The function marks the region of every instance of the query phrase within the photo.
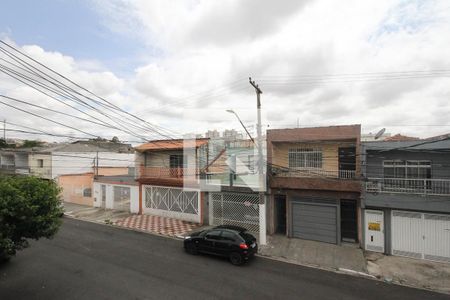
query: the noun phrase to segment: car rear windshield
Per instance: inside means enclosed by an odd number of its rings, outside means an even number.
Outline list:
[[[239,235],[243,238],[246,243],[249,243],[253,242],[255,238],[250,234],[246,232],[240,232]]]

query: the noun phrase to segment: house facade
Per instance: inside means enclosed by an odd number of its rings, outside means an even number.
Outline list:
[[[93,205],[96,207],[134,213],[139,213],[139,185],[133,174],[124,175],[108,176],[98,176],[94,179],[93,188]]]
[[[136,147],[135,161],[137,169],[137,180],[139,184],[139,212],[142,213],[174,218],[203,224],[205,216],[205,195],[201,190],[199,181],[201,169],[206,166],[208,158],[208,143],[209,139],[201,138],[199,139],[159,140],[146,143]]]
[[[268,222],[267,226],[269,234],[279,233],[294,238],[299,238],[335,244],[341,244],[342,242],[359,243],[362,237],[360,229],[361,220],[360,211],[360,144],[360,125],[319,127],[311,128],[279,129],[267,130],[267,149],[269,198],[267,205]]]
[[[257,152],[255,146],[251,140],[237,140],[225,141],[215,140],[210,143],[210,149],[214,143],[221,145],[215,155],[211,154],[212,159],[205,170],[205,174],[207,183],[208,215],[210,225],[236,225],[244,228],[258,236],[260,228],[260,205],[257,165]]]
[[[365,179],[363,186],[362,214],[364,218],[364,249],[389,254],[416,258],[450,262],[450,143],[449,136],[414,141],[380,142],[363,143],[363,171]]]

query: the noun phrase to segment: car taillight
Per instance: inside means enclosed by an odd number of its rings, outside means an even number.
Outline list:
[[[242,243],[238,246],[242,249],[248,249],[248,248],[247,244],[243,243]]]

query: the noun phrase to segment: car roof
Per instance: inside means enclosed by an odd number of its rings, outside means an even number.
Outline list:
[[[236,231],[240,233],[240,232],[244,232],[248,230],[247,229],[243,227],[232,225],[220,225],[213,228],[214,229],[226,229]]]

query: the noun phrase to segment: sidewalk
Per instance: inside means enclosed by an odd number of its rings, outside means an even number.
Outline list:
[[[365,255],[368,262],[367,266],[369,273],[386,282],[391,282],[416,287],[434,290],[450,294],[450,264],[409,258],[394,256],[389,256],[378,253],[370,252],[365,252]]]
[[[72,203],[64,202],[65,214],[70,217],[103,224],[108,224],[130,229],[173,237],[179,237],[187,235],[190,231],[197,230],[202,226],[199,224],[171,218],[148,215],[138,215],[127,212],[111,210],[106,210],[102,208],[81,205]]]
[[[311,266],[335,270],[351,270],[355,272],[367,273],[366,262],[362,250],[353,245],[349,246],[342,246],[306,240],[291,238],[280,235],[273,235],[267,237],[268,244],[264,246],[260,246],[258,253],[264,256],[281,259],[287,261],[298,264]]]

